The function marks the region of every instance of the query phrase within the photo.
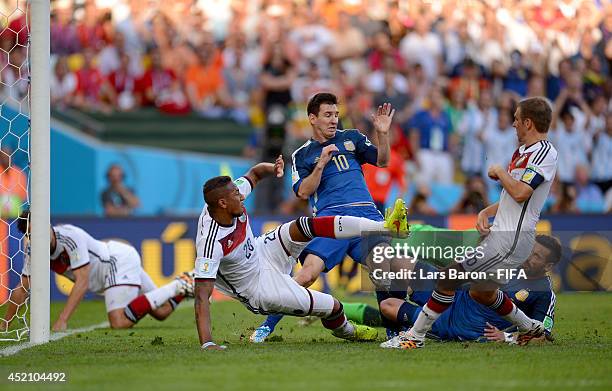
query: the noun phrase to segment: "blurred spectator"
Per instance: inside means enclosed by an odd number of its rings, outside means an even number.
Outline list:
[[[399,47],[402,57],[411,64],[420,63],[424,70],[428,80],[432,81],[438,76],[439,68],[439,64],[441,64],[443,51],[442,43],[440,38],[435,32],[431,31],[431,22],[426,15],[421,15],[415,21],[414,30],[406,35],[401,41]]]
[[[124,183],[124,173],[122,168],[118,164],[114,164],[109,167],[106,175],[109,185],[102,193],[101,198],[105,215],[109,217],[118,217],[131,215],[134,209],[140,207],[140,201],[132,189],[128,188]]]
[[[169,114],[187,114],[190,110],[189,103],[180,81],[172,70],[162,65],[161,57],[158,50],[152,50],[150,54],[151,62],[151,66],[136,83],[136,94],[139,104],[146,106],[154,105],[162,112]]]
[[[419,111],[403,126],[410,136],[410,140],[417,161],[420,177],[418,182],[426,184],[434,182],[445,184],[452,183],[454,172],[454,165],[450,151],[451,122],[447,113],[443,111],[443,97],[439,89],[433,88],[429,96],[429,109]]]
[[[367,60],[370,70],[375,71],[383,69],[383,61],[387,58],[391,58],[394,63],[395,63],[396,69],[404,69],[405,63],[398,49],[392,45],[388,34],[384,31],[378,31],[373,37],[373,43],[368,55]]]
[[[472,214],[477,214],[489,205],[487,186],[481,176],[473,176],[466,181],[464,192],[461,198],[451,211],[451,213]]]
[[[55,54],[62,55],[69,55],[77,52],[81,49],[80,42],[78,38],[76,26],[73,22],[72,16],[73,10],[71,0],[61,0],[53,3],[53,8],[51,13],[50,32],[50,51]]]
[[[383,93],[387,86],[387,84],[391,84],[392,88],[399,92],[406,93],[408,89],[408,84],[406,78],[397,71],[393,58],[389,57],[385,57],[383,60],[383,65],[382,69],[377,70],[371,73],[366,77],[365,84],[370,92],[377,94]]]
[[[583,129],[577,127],[575,117],[572,110],[565,106],[559,115],[556,108],[553,117],[555,118],[559,117],[560,121],[554,118],[553,126],[550,133],[549,138],[557,150],[559,155],[557,173],[561,181],[565,184],[569,184],[574,182],[574,177],[577,165],[585,165],[588,163],[587,156],[587,148],[589,141]]]
[[[486,131],[486,128],[497,122],[497,111],[493,105],[492,96],[488,90],[483,90],[477,102],[471,102],[468,107],[457,130],[458,134],[462,136],[462,145],[461,168],[468,177],[480,175],[483,170],[484,150],[480,135]]]
[[[50,97],[51,105],[56,107],[63,108],[70,106],[72,104],[73,96],[77,87],[77,79],[75,74],[69,70],[67,63],[66,57],[58,57],[50,77]]]
[[[109,86],[105,81],[104,77],[94,64],[94,58],[95,52],[91,49],[85,49],[83,53],[83,66],[76,72],[77,86],[73,102],[76,107],[85,111],[99,111],[110,112],[111,108],[105,99],[108,95],[108,90]]]
[[[130,57],[125,53],[120,54],[120,64],[119,68],[111,72],[108,77],[110,96],[110,103],[121,111],[129,111],[137,108],[139,103],[135,94],[137,76],[130,71]]]
[[[553,205],[550,210],[551,213],[577,213],[578,211],[576,204],[576,187],[572,184],[564,184],[559,181],[559,185],[561,189],[560,196]]]
[[[527,94],[528,81],[531,75],[531,70],[525,61],[523,56],[520,51],[516,50],[510,54],[510,59],[511,63],[506,73],[504,80],[504,89],[509,90],[516,93],[518,96],[523,97]]]
[[[304,17],[299,20],[301,24],[293,27],[289,34],[288,39],[299,52],[299,57],[298,68],[300,72],[306,72],[308,68],[309,63],[316,62],[320,70],[324,74],[329,74],[329,53],[331,52],[334,42],[334,37],[332,33],[329,29],[318,22],[316,13],[308,9],[305,13]]]
[[[497,164],[507,168],[514,152],[518,147],[517,135],[512,125],[512,119],[514,114],[509,107],[500,106],[497,112],[497,123],[491,123],[490,126],[486,126],[483,132],[480,133],[479,136],[484,146],[484,152],[485,158],[483,166],[483,170],[481,174],[483,178],[487,178],[487,182],[491,185],[499,183],[491,180],[486,176],[488,168],[492,165]]]
[[[392,187],[395,183],[398,189],[398,198],[404,198],[407,188],[403,160],[400,154],[393,149],[391,149],[390,159],[387,167],[382,168],[367,164],[362,167],[365,181],[376,206],[380,212],[384,215],[385,211],[385,205]],[[392,146],[395,142],[397,130],[391,128],[390,133],[391,136],[389,141]]]
[[[386,102],[391,103],[396,112],[394,119],[397,123],[402,123],[408,120],[413,115],[411,105],[412,101],[410,96],[407,92],[407,80],[400,74],[394,71],[390,58],[387,58],[385,62],[388,66],[382,71],[377,71],[371,74],[374,76],[378,72],[382,72],[383,82],[383,88],[374,95],[373,103],[373,107],[377,107]]]
[[[105,34],[104,27],[105,18],[110,21],[110,14],[102,14],[99,9],[98,9],[94,0],[89,0],[85,2],[84,9],[84,13],[81,21],[76,24],[76,32],[81,48],[91,48],[97,51],[101,49],[104,45]]]
[[[425,185],[419,185],[415,194],[412,199],[408,208],[408,215],[437,215],[437,212],[429,205],[428,200],[431,194],[429,187]]]
[[[598,185],[603,193],[607,193],[612,186],[612,113],[608,113],[606,119],[605,128],[597,132],[594,137],[594,143],[591,168],[593,181]]]
[[[11,157],[14,151],[11,147],[3,146],[0,152],[0,218],[13,218],[19,216],[22,206],[26,203],[27,199],[28,180],[25,173],[11,161]]]
[[[212,35],[206,34],[204,39],[196,50],[197,57],[197,61],[187,69],[185,76],[186,89],[190,104],[193,110],[202,116],[208,118],[220,118],[224,117],[231,118],[239,122],[246,122],[248,119],[248,113],[243,109],[238,108],[226,89],[223,77],[223,61],[221,53],[213,41]]]
[[[466,100],[478,101],[480,92],[489,88],[489,82],[481,76],[480,67],[470,58],[465,59],[461,68],[461,74],[450,81],[449,87],[449,94],[451,95],[457,90],[461,91]]]
[[[589,182],[589,170],[587,165],[577,165],[575,175],[576,203],[579,209],[585,212],[589,212],[603,210],[604,200],[602,190],[596,185]]]
[[[261,75],[260,82],[264,95],[264,111],[267,112],[270,107],[275,105],[288,106],[292,101],[290,89],[295,79],[297,74],[292,64],[284,54],[280,45],[275,45],[272,49],[269,59],[264,63],[263,70]]]

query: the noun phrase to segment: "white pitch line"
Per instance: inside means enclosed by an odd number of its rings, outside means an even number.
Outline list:
[[[92,331],[99,328],[104,328],[109,326],[108,320],[104,322],[90,326],[71,330],[64,332],[58,332],[51,334],[49,342],[58,340],[71,335],[78,333],[83,333]],[[41,344],[34,344],[30,342],[28,342],[21,344],[17,345],[13,345],[0,350],[0,357],[5,357],[16,354],[22,350],[36,346]]]

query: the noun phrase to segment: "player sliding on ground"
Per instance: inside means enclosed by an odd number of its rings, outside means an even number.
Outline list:
[[[62,311],[53,326],[53,331],[62,331],[66,329],[70,318],[85,295],[89,291],[104,296],[109,321],[111,328],[121,329],[131,327],[148,314],[159,320],[165,320],[185,297],[193,297],[193,284],[192,273],[184,273],[159,289],[142,267],[140,256],[135,248],[127,244],[116,241],[103,242],[95,239],[81,228],[71,225],[59,225],[50,228],[50,269],[74,282],[73,286]],[[21,277],[21,284],[12,290],[8,308],[0,325],[0,330],[6,331],[18,309],[29,297],[30,271],[29,246],[26,246],[26,257]],[[29,235],[29,212],[24,212],[19,220],[18,227],[24,234]]]
[[[300,286],[289,274],[303,248],[315,237],[325,237],[342,239],[357,237],[364,233],[376,233],[387,234],[391,231],[400,234],[406,234],[408,229],[405,207],[395,208],[385,221],[375,221],[360,217],[347,216],[303,217],[285,224],[262,236],[254,238],[243,202],[261,178],[274,175],[281,178],[284,167],[283,160],[280,156],[274,164],[262,162],[251,168],[247,174],[233,182],[228,176],[215,177],[206,182],[203,189],[205,205],[199,219],[196,243],[197,255],[195,266],[195,310],[198,333],[202,348],[220,350],[225,348],[214,343],[212,337],[209,299],[214,287],[242,302],[250,311],[260,314],[276,313],[297,316],[319,316],[324,327],[330,329],[334,336],[348,340],[371,341],[377,338],[377,329],[351,323],[345,317],[341,303],[332,296]]]
[[[464,283],[470,281],[474,283],[470,288],[469,293],[472,299],[490,308],[503,318],[517,327],[521,341],[543,335],[544,329],[542,322],[529,318],[498,287],[507,282],[509,274],[504,272],[515,269],[525,261],[532,251],[535,241],[535,230],[541,210],[547,197],[556,171],[557,151],[546,139],[552,116],[551,106],[544,98],[536,97],[520,101],[513,118],[520,147],[516,150],[507,170],[498,165],[491,166],[488,171],[489,177],[500,182],[503,187],[499,202],[484,209],[478,215],[477,229],[485,238],[480,244],[484,252],[444,270],[448,273],[452,268],[461,275],[470,274],[466,279],[440,279],[430,298],[424,306],[408,332],[398,337],[397,343],[401,349],[422,348],[426,334],[431,330],[433,324],[453,303],[456,289]],[[495,216],[493,226],[489,225],[488,218]]]

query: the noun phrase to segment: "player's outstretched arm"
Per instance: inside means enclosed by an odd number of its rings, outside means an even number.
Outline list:
[[[3,318],[0,322],[0,331],[4,332],[8,329],[12,321],[20,306],[25,302],[29,295],[29,276],[23,275],[21,277],[21,284],[12,290],[9,298],[7,310]]]
[[[269,163],[265,162],[259,163],[249,169],[249,170],[245,175],[250,181],[253,187],[261,180],[269,176],[275,175],[277,178],[281,178],[284,174],[284,163],[282,155],[279,155],[275,161],[275,163]]]
[[[68,321],[71,316],[74,312],[86,293],[89,287],[88,284],[89,279],[90,265],[87,264],[72,271],[75,278],[75,283],[70,293],[63,309],[52,328],[53,331],[62,331],[66,330]]]
[[[226,347],[217,345],[213,342],[211,330],[210,303],[210,299],[214,286],[214,280],[210,279],[211,280],[200,281],[196,281],[195,290],[195,315],[198,334],[201,347],[205,350],[222,350]]]

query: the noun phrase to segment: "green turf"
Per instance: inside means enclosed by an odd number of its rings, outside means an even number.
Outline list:
[[[191,389],[208,390],[222,389],[263,390],[351,390],[464,389],[469,390],[526,389],[535,390],[612,389],[612,328],[609,317],[612,312],[612,295],[592,294],[558,294],[555,328],[556,342],[547,344],[522,347],[488,343],[427,343],[426,348],[416,351],[388,351],[378,348],[378,343],[351,343],[335,339],[317,323],[307,327],[299,327],[294,319],[286,318],[279,326],[275,334],[280,341],[253,346],[247,342],[250,331],[262,318],[251,314],[236,302],[214,303],[213,308],[213,334],[217,341],[229,344],[226,352],[202,352],[198,346],[191,302],[163,323],[146,318],[134,329],[117,331],[102,329],[76,335],[45,345],[25,350],[13,356],[0,358],[0,390],[48,389],[173,390]],[[5,378],[10,371],[23,372],[65,372],[69,382],[62,384],[11,384]],[[70,327],[79,327],[104,321],[103,302],[84,302],[79,308]],[[56,315],[62,306],[52,305],[52,313]]]

